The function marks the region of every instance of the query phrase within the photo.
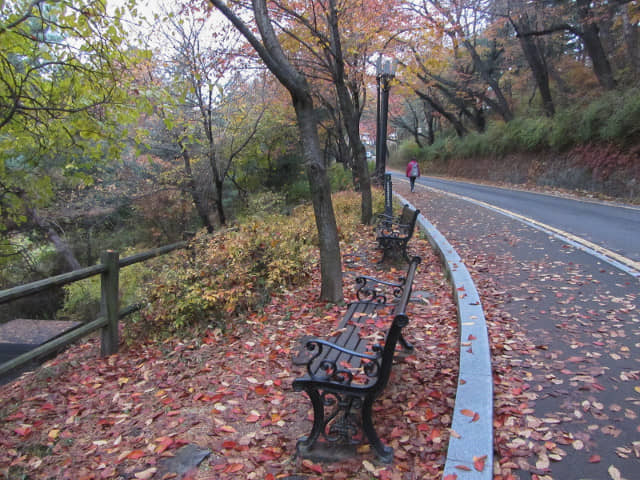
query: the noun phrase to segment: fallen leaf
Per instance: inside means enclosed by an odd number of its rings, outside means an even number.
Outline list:
[[[140,450],[134,450],[127,455],[126,458],[131,459],[138,459],[144,456],[146,456],[145,455],[144,451]]]
[[[473,457],[473,463],[474,467],[477,471],[481,472],[484,470],[485,466],[485,462],[487,458],[487,454],[483,456],[479,457]]]
[[[302,465],[308,469],[316,473],[321,474],[323,473],[323,469],[321,465],[313,463],[311,460],[306,459],[302,461]]]
[[[155,473],[158,470],[154,466],[143,471],[134,474],[137,479],[143,480],[147,480],[151,478]]]
[[[620,471],[613,465],[609,465],[608,472],[612,480],[625,480],[621,475]]]
[[[238,463],[231,463],[224,469],[224,473],[234,473],[239,472],[239,471],[244,469],[244,464]]]

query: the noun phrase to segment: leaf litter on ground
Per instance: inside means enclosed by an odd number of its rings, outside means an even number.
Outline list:
[[[337,325],[346,307],[319,302],[319,272],[316,268],[311,284],[276,295],[263,311],[229,325],[227,331],[209,330],[197,338],[171,338],[162,342],[133,345],[108,358],[99,357],[99,339],[93,337],[74,345],[41,367],[0,388],[0,478],[16,478],[72,480],[153,478],[163,458],[171,457],[186,444],[212,451],[210,456],[183,477],[195,479],[276,479],[281,477],[343,479],[440,479],[447,447],[458,372],[457,323],[452,294],[439,261],[426,240],[415,237],[409,251],[423,258],[415,279],[414,290],[432,293],[431,298],[410,303],[410,322],[405,335],[416,347],[412,353],[399,353],[389,385],[374,405],[374,420],[380,437],[396,450],[393,465],[380,464],[366,445],[360,446],[358,457],[325,465],[294,457],[296,440],[310,431],[312,407],[304,394],[291,390],[292,380],[304,373],[302,367],[291,364],[298,338],[306,336],[326,337]],[[370,227],[363,227],[363,235],[351,244],[343,245],[346,297],[353,301],[354,279],[357,275],[370,275],[396,282],[405,265],[378,267],[379,254]],[[476,469],[484,468],[483,459],[477,459]]]

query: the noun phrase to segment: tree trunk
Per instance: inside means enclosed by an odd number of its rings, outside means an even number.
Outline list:
[[[427,128],[427,141],[429,146],[433,145],[435,141],[434,118],[432,110],[430,108],[425,111],[425,115]]]
[[[544,56],[535,39],[532,35],[527,35],[531,30],[530,21],[526,13],[521,15],[517,22],[512,20],[512,24],[516,32],[521,47],[532,72],[534,80],[540,92],[544,110],[546,115],[550,117],[555,114],[555,109],[549,84],[549,74]]]
[[[300,98],[291,93],[300,132],[311,193],[319,239],[322,283],[321,290],[321,298],[330,301],[339,301],[343,300],[341,256],[336,222],[332,204],[331,189],[325,165],[322,158],[317,128],[317,122],[312,99],[310,95]]]
[[[333,302],[343,301],[342,282],[342,270],[338,231],[332,204],[330,184],[322,156],[318,134],[318,123],[308,83],[305,76],[292,65],[282,48],[269,17],[266,0],[253,0],[253,12],[262,40],[257,38],[247,24],[232,11],[224,0],[209,0],[234,26],[249,42],[264,62],[267,67],[290,93],[295,110],[301,138],[319,238],[321,273],[321,299]]]
[[[513,114],[500,86],[498,81],[491,72],[491,70],[482,59],[475,48],[470,41],[465,39],[463,43],[472,58],[474,65],[480,74],[481,78],[490,86],[496,98],[496,104],[498,112],[506,122],[508,122],[513,119]]]
[[[459,119],[449,112],[441,105],[430,96],[418,90],[414,89],[415,93],[423,100],[428,103],[430,107],[448,121],[449,121],[454,128],[458,136],[458,137],[462,137],[468,132],[466,128]]]
[[[224,180],[218,175],[214,175],[214,184],[216,200],[216,209],[219,221],[221,225],[226,225],[226,215],[224,210],[223,201],[223,184]],[[212,164],[212,168],[216,167]]]
[[[188,189],[195,207],[196,211],[208,233],[214,233],[214,228],[211,222],[208,209],[196,188],[196,183],[193,174],[191,166],[190,156],[188,151],[182,142],[178,142],[180,147],[184,163],[185,173],[188,180]]]
[[[371,182],[366,157],[366,150],[361,140],[359,132],[359,117],[345,81],[344,62],[341,45],[336,6],[334,0],[330,0],[329,22],[331,29],[331,43],[334,61],[335,86],[339,103],[353,156],[357,183],[361,193],[361,222],[366,225],[371,224],[372,212]]]
[[[623,7],[622,15],[623,21],[623,34],[627,52],[627,57],[630,61],[633,69],[632,71],[636,76],[640,75],[640,56],[639,39],[640,37],[638,24],[630,19],[629,11]]]
[[[616,87],[616,83],[611,66],[600,38],[599,28],[593,17],[590,4],[590,0],[577,0],[577,10],[581,26],[581,37],[585,48],[591,60],[594,72],[601,86],[606,90],[611,90]]]
[[[593,70],[601,86],[606,90],[611,90],[616,87],[616,83],[610,63],[605,52],[599,36],[599,27],[594,23],[590,22],[582,26],[582,40],[592,62]]]

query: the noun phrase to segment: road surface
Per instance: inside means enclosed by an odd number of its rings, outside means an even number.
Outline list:
[[[576,242],[584,249],[612,262],[634,276],[640,276],[640,208],[628,205],[614,204],[567,198],[553,195],[495,187],[429,177],[422,177],[417,180],[420,185],[476,202],[485,207],[491,207],[502,213],[542,229],[546,229],[570,242]],[[394,179],[405,178],[400,174],[395,174]]]
[[[494,377],[494,418],[495,474],[507,479],[510,473],[522,478],[582,480],[637,479],[640,448],[640,293],[636,264],[638,245],[638,212],[635,208],[614,207],[507,190],[422,179],[415,193],[410,193],[406,179],[395,178],[393,188],[416,207],[451,243],[469,270],[479,292],[488,328]],[[578,243],[583,235],[626,261],[621,267]],[[457,191],[455,195],[434,190],[432,185]],[[588,216],[583,211],[607,212]],[[581,222],[570,217],[582,215]],[[625,227],[624,222],[636,223]]]

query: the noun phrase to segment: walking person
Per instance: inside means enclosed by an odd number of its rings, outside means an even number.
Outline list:
[[[411,192],[414,192],[416,178],[420,177],[420,169],[417,161],[414,156],[408,163],[406,170],[406,175],[410,180]]]

